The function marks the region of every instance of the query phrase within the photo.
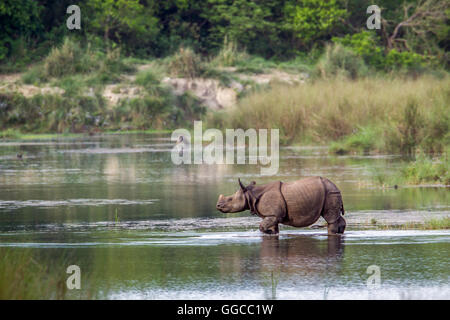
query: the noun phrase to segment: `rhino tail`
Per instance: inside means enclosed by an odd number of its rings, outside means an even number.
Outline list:
[[[345,213],[343,202],[341,200],[341,214],[344,215]]]

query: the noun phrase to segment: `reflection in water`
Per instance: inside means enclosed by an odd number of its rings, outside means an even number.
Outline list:
[[[335,277],[340,270],[340,266],[343,256],[343,237],[339,236],[327,236],[327,245],[323,247],[323,241],[306,235],[295,236],[280,240],[278,236],[263,236],[260,253],[260,266],[262,275],[270,275],[270,279],[269,283],[271,288],[270,295],[266,298],[276,299],[276,290],[280,275],[290,274],[313,278],[323,277],[325,283],[330,279]]]
[[[447,188],[378,188],[372,182],[374,173],[388,176],[395,173],[401,164],[401,159],[393,156],[329,156],[325,148],[293,147],[280,149],[280,168],[277,176],[260,177],[260,166],[236,165],[173,165],[170,156],[172,144],[169,136],[147,135],[102,136],[46,142],[16,142],[0,143],[0,245],[14,251],[28,246],[42,265],[51,265],[54,257],[66,255],[83,270],[95,273],[99,291],[103,290],[108,298],[144,298],[257,299],[412,298],[449,298],[450,263],[448,256],[449,231],[363,231],[361,227],[374,219],[380,223],[406,222],[446,216],[450,213],[450,194]],[[226,215],[216,212],[217,195],[236,192],[238,176],[246,182],[264,183],[275,180],[288,181],[314,175],[326,176],[336,183],[342,191],[350,230],[343,236],[327,236],[324,230],[282,228],[279,237],[262,236],[258,231],[259,219],[247,214]],[[365,284],[367,266],[374,264],[381,266],[383,291],[368,294]],[[23,154],[23,159],[17,160],[17,153]]]

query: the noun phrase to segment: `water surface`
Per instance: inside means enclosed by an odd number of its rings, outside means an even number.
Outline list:
[[[105,135],[82,138],[66,138],[53,141],[16,141],[0,143],[0,246],[13,250],[32,250],[40,264],[50,264],[61,256],[67,256],[71,264],[78,264],[82,271],[95,274],[95,283],[89,289],[100,292],[101,297],[119,299],[212,299],[365,299],[450,298],[450,266],[449,253],[450,231],[392,230],[371,230],[371,222],[394,224],[450,216],[449,188],[425,186],[419,187],[382,188],[374,182],[374,176],[395,174],[403,160],[398,156],[331,156],[322,147],[290,147],[281,149],[280,169],[276,177],[260,177],[259,165],[173,165],[170,156],[172,145],[167,135]],[[328,177],[338,185],[343,194],[348,230],[344,236],[327,236],[323,219],[319,220],[314,228],[282,228],[279,237],[263,236],[258,231],[259,218],[251,216],[248,212],[224,215],[214,209],[218,194],[236,192],[238,176],[245,182],[265,183],[276,179],[286,181],[317,175]],[[381,286],[372,290],[367,287],[367,267],[378,265],[381,271]],[[23,160],[17,159],[16,153],[23,153]],[[59,268],[65,272],[65,265]]]

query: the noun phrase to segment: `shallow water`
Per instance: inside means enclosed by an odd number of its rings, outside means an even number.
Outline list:
[[[89,289],[100,293],[102,297],[120,299],[158,299],[162,298],[215,299],[358,299],[450,298],[450,262],[449,255],[450,231],[388,230],[370,230],[371,222],[394,224],[450,216],[449,188],[424,186],[420,187],[380,188],[373,180],[375,175],[396,173],[402,160],[398,155],[330,157],[323,147],[290,147],[281,149],[280,169],[276,177],[259,177],[260,167],[256,165],[172,165],[170,157],[171,143],[166,135],[108,135],[82,138],[67,138],[54,141],[0,142],[0,246],[13,250],[31,250],[40,264],[51,264],[63,255],[84,272],[95,274]],[[259,218],[244,213],[223,215],[214,209],[218,194],[228,194],[237,190],[237,177],[246,182],[253,180],[263,183],[276,179],[287,181],[314,175],[326,176],[338,185],[343,194],[348,230],[343,237],[327,237],[323,219],[318,221],[315,228],[282,228],[279,237],[263,236],[258,231]],[[367,268],[372,265],[380,266],[380,288],[367,288]],[[18,152],[23,153],[23,160],[15,158]],[[62,273],[67,266],[61,265]]]

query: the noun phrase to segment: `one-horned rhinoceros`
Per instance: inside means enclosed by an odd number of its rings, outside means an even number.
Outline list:
[[[341,193],[334,183],[325,178],[319,177],[309,177],[300,180],[289,182],[285,182],[277,181],[262,185],[257,185],[254,181],[249,185],[245,187],[238,178],[240,188],[236,193],[226,197],[220,194],[216,207],[220,211],[224,213],[240,212],[246,210],[250,210],[252,214],[259,215],[263,220],[260,225],[260,230],[265,233],[270,234],[278,234],[278,223],[291,226],[298,227],[303,227],[311,225],[318,220],[321,215],[327,222],[329,234],[343,234],[347,223],[341,215],[344,215],[344,210]]]

